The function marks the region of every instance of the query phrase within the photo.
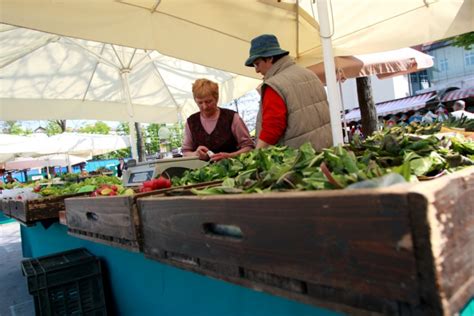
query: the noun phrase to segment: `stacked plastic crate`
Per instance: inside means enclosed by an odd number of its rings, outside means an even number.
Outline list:
[[[36,315],[107,315],[102,276],[101,264],[99,258],[94,256],[84,248],[76,249],[50,255],[22,261],[22,269],[23,273],[27,278],[29,293],[34,296],[35,308]]]

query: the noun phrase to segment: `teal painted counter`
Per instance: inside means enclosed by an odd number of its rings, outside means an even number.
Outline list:
[[[107,271],[108,281],[110,288],[110,294],[114,309],[112,315],[125,315],[196,316],[205,315],[222,316],[329,316],[342,314],[300,303],[235,285],[168,266],[146,258],[140,253],[135,253],[76,238],[68,235],[66,227],[56,223],[46,229],[40,223],[33,227],[21,227],[23,253],[25,257],[35,257],[80,247],[84,247],[94,254],[102,259]],[[459,315],[463,316],[474,316],[474,298],[469,303]]]
[[[21,227],[23,253],[25,257],[35,257],[80,247],[85,247],[92,253],[101,258],[106,268],[111,291],[110,295],[115,307],[113,314],[126,315],[195,316],[203,315],[224,316],[322,316],[342,315],[340,313],[318,308],[217,280],[168,266],[146,258],[140,253],[134,253],[77,238],[67,235],[67,227],[55,223],[46,230],[40,223],[33,227]]]

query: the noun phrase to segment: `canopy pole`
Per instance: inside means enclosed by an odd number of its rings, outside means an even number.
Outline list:
[[[73,173],[72,167],[71,164],[69,152],[68,152],[66,156],[67,166],[68,173]]]
[[[133,110],[133,106],[130,93],[128,82],[128,73],[129,69],[121,69],[120,73],[122,84],[124,97],[127,103],[127,109],[130,119],[128,123],[130,132],[130,136],[131,148],[132,158],[138,160],[138,153],[137,138],[135,126],[133,119],[134,114]]]
[[[131,150],[132,158],[136,160],[138,160],[137,138],[136,133],[135,124],[133,121],[129,121],[128,124],[129,124],[130,136]]]
[[[338,82],[340,98],[341,98],[342,114],[343,123],[344,133],[344,142],[347,143],[349,142],[349,139],[347,127],[347,122],[345,113],[345,109],[343,99],[342,84],[340,79],[339,78]]]
[[[333,49],[332,45],[331,32],[328,10],[328,5],[327,0],[317,0],[317,5],[320,28],[320,34],[323,51],[323,56],[328,97],[330,112],[330,117],[333,140],[333,145],[338,145],[343,143],[342,127],[341,120],[341,102],[339,94],[337,90],[337,85]]]

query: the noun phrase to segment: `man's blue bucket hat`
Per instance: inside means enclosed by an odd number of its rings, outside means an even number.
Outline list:
[[[270,57],[282,54],[288,55],[289,53],[288,51],[281,49],[278,40],[275,35],[269,34],[264,34],[255,38],[251,41],[251,45],[249,53],[249,57],[244,64],[248,67],[253,67],[253,63],[254,63],[256,59],[264,57]]]

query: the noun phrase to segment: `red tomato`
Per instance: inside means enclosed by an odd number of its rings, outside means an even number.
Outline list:
[[[150,181],[144,181],[143,183],[143,187],[153,189],[153,180],[148,180]]]

